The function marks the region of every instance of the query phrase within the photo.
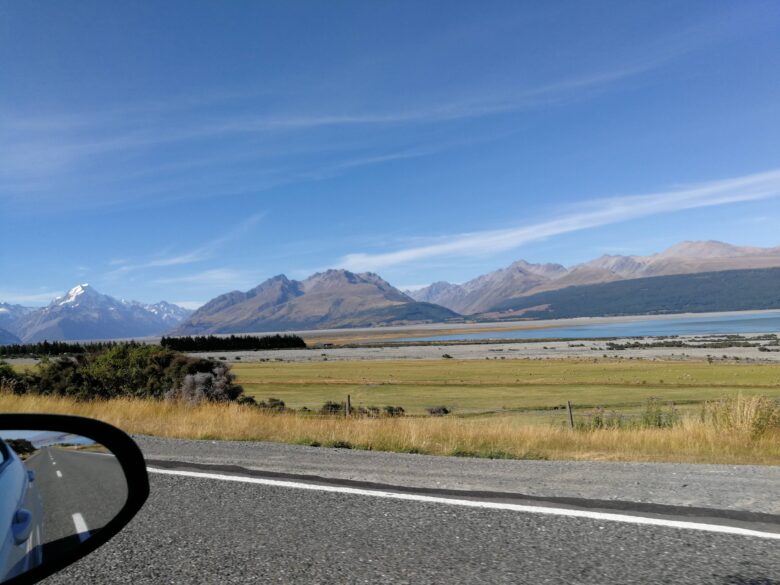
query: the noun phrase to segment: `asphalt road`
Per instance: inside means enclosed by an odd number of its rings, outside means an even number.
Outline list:
[[[27,468],[35,471],[35,485],[41,500],[43,509],[42,541],[44,558],[74,546],[111,520],[123,506],[127,496],[126,485],[121,467],[112,455],[59,448],[43,448],[33,457],[26,461]]]
[[[234,451],[237,459],[249,457],[240,448],[205,442],[140,442],[157,471],[151,474],[152,493],[145,507],[120,535],[91,555],[44,583],[222,584],[243,583],[589,583],[709,583],[723,585],[780,585],[780,519],[777,515],[735,508],[725,509],[639,504],[612,498],[559,500],[555,495],[530,498],[525,494],[457,489],[449,483],[443,488],[404,486],[401,480],[390,486],[360,479],[360,465],[355,463],[351,479],[263,470],[264,456],[274,448],[264,444],[242,444],[257,453],[252,468],[196,461],[213,457],[212,449]],[[769,467],[763,479],[780,494],[777,471]],[[724,534],[717,530],[755,530],[771,537]],[[414,464],[403,457],[397,461],[408,478]],[[453,461],[467,472],[470,463],[483,471],[478,460]],[[422,475],[432,471],[426,457],[417,459]],[[289,469],[295,470],[296,449],[287,450]],[[621,515],[629,521],[613,521],[603,513]],[[390,456],[382,460],[391,474],[394,459]],[[531,507],[546,506],[554,511],[544,513]],[[570,517],[567,512],[591,514],[586,517]],[[320,449],[325,459],[335,452]],[[168,460],[161,459],[166,444]],[[657,525],[641,524],[648,518]]]

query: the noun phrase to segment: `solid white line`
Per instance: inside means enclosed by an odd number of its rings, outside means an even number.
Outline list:
[[[80,541],[81,542],[85,541],[90,535],[88,528],[85,521],[83,517],[80,513],[76,513],[72,515],[72,517],[76,531]]]
[[[62,478],[62,475],[61,471],[58,470],[57,469],[56,474],[58,478]]]
[[[594,520],[674,528],[780,540],[780,533],[765,532],[724,525],[711,524],[590,511],[548,507],[460,499],[345,487],[321,485],[279,480],[198,472],[171,470],[148,467],[150,473],[227,481],[315,491],[346,494],[409,501],[414,501],[477,508],[513,511],[527,513],[590,519]]]

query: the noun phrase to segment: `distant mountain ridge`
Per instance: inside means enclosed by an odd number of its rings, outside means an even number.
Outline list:
[[[420,322],[440,321],[459,316],[452,311],[438,305],[415,301],[373,273],[355,273],[345,270],[329,270],[313,275],[302,281],[292,280],[283,275],[278,275],[245,292],[235,291],[216,297],[203,306],[171,332],[175,335],[275,331],[367,326]]]
[[[686,241],[649,256],[606,255],[568,268],[554,263],[533,264],[521,259],[506,267],[480,276],[462,284],[436,282],[419,290],[402,292],[376,274],[334,270],[320,272],[300,281],[279,274],[246,291],[233,291],[215,297],[193,313],[168,302],[150,304],[121,300],[100,293],[88,285],[79,285],[40,310],[0,302],[0,344],[22,341],[111,339],[152,336],[161,334],[178,335],[261,332],[378,326],[463,320],[463,315],[474,321],[527,318],[545,318],[599,314],[641,314],[651,312],[758,309],[779,306],[775,299],[780,263],[780,247],[768,248],[737,246],[715,241]],[[735,296],[730,300],[718,291],[718,286]],[[739,289],[740,275],[745,276],[745,288]]]
[[[513,263],[508,267],[480,276],[461,285],[439,282],[415,291],[407,291],[412,298],[442,305],[464,315],[483,313],[509,299],[570,287],[657,276],[680,275],[731,270],[741,270],[780,267],[780,247],[768,248],[737,246],[717,241],[686,241],[675,245],[660,253],[648,256],[606,255],[591,261],[567,268],[557,264],[532,264],[521,260]]]
[[[16,304],[12,304],[0,302],[0,328],[6,329],[15,321],[27,314],[35,310],[34,308],[24,306]]]
[[[100,293],[88,284],[81,284],[71,289],[66,295],[55,299],[45,308],[24,311],[19,317],[7,324],[5,328],[24,342],[36,342],[46,340],[97,340],[147,336],[159,334],[172,327],[190,315],[191,311],[164,301],[154,304],[145,304],[135,301],[120,300]]]
[[[11,344],[19,343],[21,340],[16,336],[10,332],[4,329],[0,329],[0,345]]]
[[[638,278],[558,289],[506,300],[481,315],[486,319],[495,320],[524,318],[541,319],[635,315],[780,309],[780,268],[762,268],[718,271],[692,274],[679,274]]]

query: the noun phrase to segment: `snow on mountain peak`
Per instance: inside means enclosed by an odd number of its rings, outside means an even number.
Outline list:
[[[74,303],[82,296],[86,294],[96,294],[93,288],[92,289],[88,283],[82,283],[70,289],[66,296],[56,299],[56,304],[61,306],[64,305]]]

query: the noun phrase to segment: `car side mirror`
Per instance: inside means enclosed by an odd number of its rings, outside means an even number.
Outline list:
[[[26,414],[0,414],[0,584],[11,585],[37,582],[92,552],[119,532],[141,508],[150,492],[143,454],[129,436],[112,426],[96,420],[73,416]]]

